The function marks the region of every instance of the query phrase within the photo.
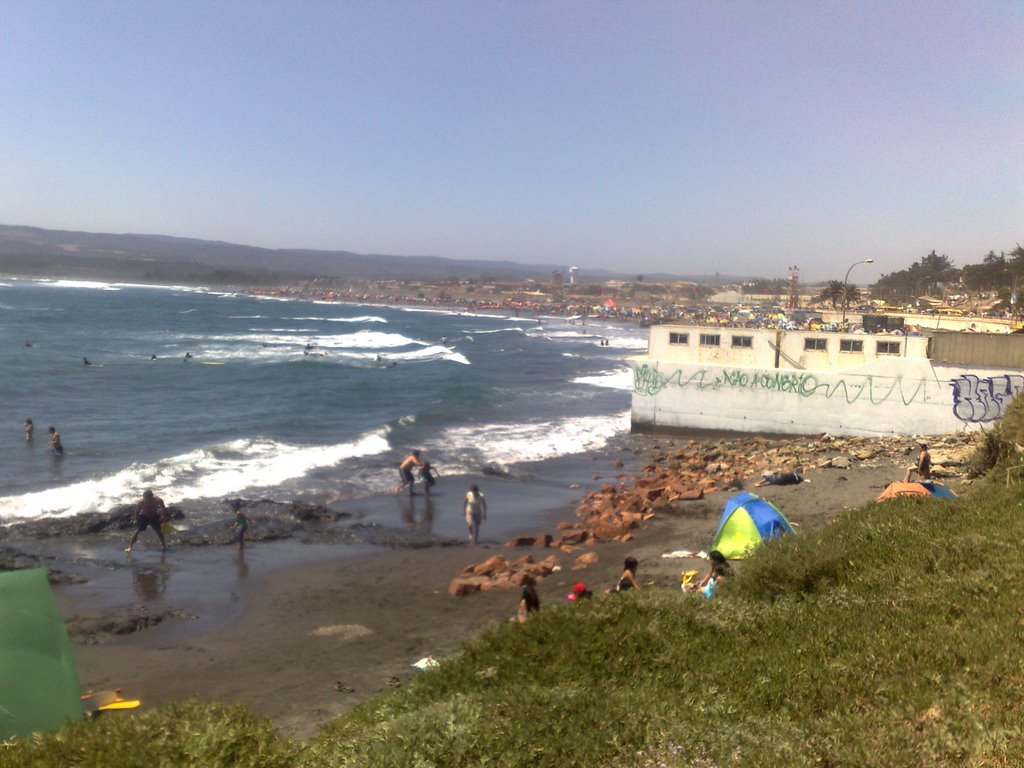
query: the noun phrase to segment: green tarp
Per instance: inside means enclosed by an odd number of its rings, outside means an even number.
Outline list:
[[[30,569],[0,573],[0,741],[38,731],[58,729],[69,720],[80,720],[83,715],[78,681],[71,646],[64,621],[48,581],[46,569]]]

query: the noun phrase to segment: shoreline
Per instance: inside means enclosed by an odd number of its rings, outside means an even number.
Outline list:
[[[455,598],[447,594],[450,581],[463,569],[498,554],[511,560],[530,555],[538,561],[556,554],[560,568],[537,585],[544,607],[565,602],[572,584],[582,580],[597,594],[617,579],[625,555],[640,559],[640,581],[677,590],[681,570],[706,568],[703,560],[660,557],[667,550],[707,550],[724,502],[736,490],[713,490],[700,499],[658,509],[654,518],[638,525],[627,540],[561,549],[534,547],[505,548],[499,531],[535,533],[576,518],[573,512],[589,489],[614,481],[627,485],[681,446],[712,443],[663,436],[631,435],[612,450],[574,456],[563,469],[576,474],[551,487],[551,478],[530,477],[488,497],[492,507],[512,506],[505,523],[483,531],[486,543],[473,547],[446,535],[426,546],[389,547],[277,541],[252,543],[241,558],[231,547],[211,546],[177,550],[164,557],[148,547],[133,557],[134,565],[106,570],[99,579],[54,590],[71,631],[82,690],[122,687],[149,708],[192,697],[244,703],[269,718],[286,734],[305,739],[326,721],[416,675],[415,660],[451,654],[488,624],[506,621],[515,614],[519,590],[498,589]],[[876,460],[807,471],[808,484],[755,488],[748,472],[746,486],[778,505],[799,531],[819,528],[844,510],[873,500],[889,480],[900,479],[907,457],[888,448]],[[98,546],[79,541],[56,546],[104,563],[111,540]],[[465,530],[448,508],[433,524]],[[778,441],[794,454],[808,444],[806,437]],[[577,556],[596,553],[597,562],[576,571]],[[446,490],[441,498],[453,503],[462,493]],[[539,511],[532,504],[564,498]],[[376,503],[393,508],[397,500],[383,498]]]

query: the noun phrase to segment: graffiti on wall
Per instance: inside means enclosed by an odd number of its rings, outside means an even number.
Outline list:
[[[634,368],[634,393],[643,396],[655,396],[668,387],[691,388],[701,391],[732,388],[773,391],[804,398],[817,396],[830,399],[841,393],[847,403],[852,404],[863,397],[873,405],[880,405],[890,400],[908,405],[919,399],[925,400],[927,379],[905,381],[901,376],[891,377],[859,376],[850,381],[841,376],[830,382],[821,381],[812,373],[789,371],[750,371],[702,368],[685,377],[681,368],[665,376],[655,367],[643,364]]]
[[[967,423],[984,423],[993,421],[1002,417],[1013,398],[1024,388],[1024,376],[1015,374],[981,377],[971,374],[962,374],[949,382],[952,389],[954,415],[960,420]]]

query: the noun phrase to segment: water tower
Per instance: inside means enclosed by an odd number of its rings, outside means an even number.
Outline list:
[[[576,285],[576,275],[579,269],[577,266],[573,266],[569,268],[569,277],[570,275],[569,284],[572,285]]]

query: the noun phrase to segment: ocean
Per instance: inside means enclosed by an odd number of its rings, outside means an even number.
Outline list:
[[[625,359],[646,349],[646,330],[608,320],[462,312],[431,307],[397,307],[264,298],[199,288],[4,279],[0,289],[0,521],[106,510],[136,500],[146,487],[171,502],[215,505],[232,496],[335,503],[388,493],[398,483],[397,463],[415,447],[444,475],[508,474],[600,448],[628,431],[632,377]],[[53,457],[46,446],[49,425],[61,432],[65,454]],[[35,441],[25,443],[21,426],[27,417],[35,422]]]

